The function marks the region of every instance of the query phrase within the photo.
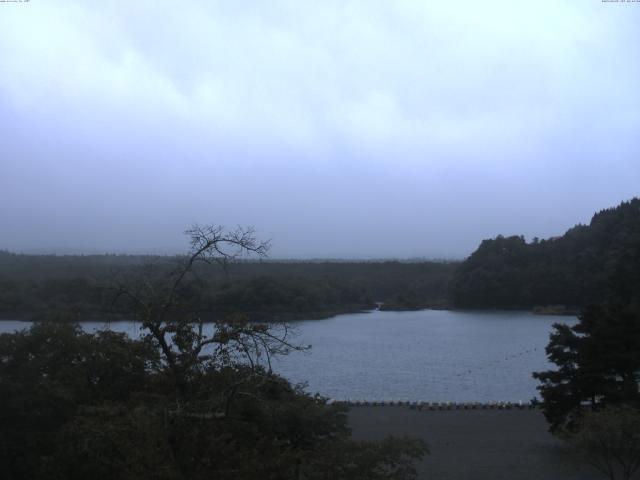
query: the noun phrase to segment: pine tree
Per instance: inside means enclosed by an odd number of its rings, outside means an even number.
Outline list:
[[[543,398],[544,413],[553,430],[563,427],[572,427],[585,409],[595,410],[611,405],[640,405],[640,395],[638,389],[640,378],[640,315],[628,306],[609,304],[585,308],[579,317],[579,322],[571,327],[564,324],[556,324],[546,351],[550,360],[558,366],[557,370],[533,373],[534,377],[543,383],[538,387]]]

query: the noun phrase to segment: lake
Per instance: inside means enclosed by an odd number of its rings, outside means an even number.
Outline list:
[[[294,382],[308,382],[308,391],[337,399],[452,401],[527,401],[536,395],[536,383],[530,372],[551,368],[543,349],[547,345],[553,322],[575,324],[575,317],[541,316],[526,312],[422,310],[405,312],[374,311],[365,313],[339,315],[329,319],[291,322],[297,329],[297,343],[313,345],[308,352],[295,352],[276,361],[273,369]],[[111,323],[111,329],[137,336],[139,326],[131,322]],[[28,327],[26,322],[0,321],[0,333]],[[106,325],[101,322],[83,322],[83,328],[91,332]]]

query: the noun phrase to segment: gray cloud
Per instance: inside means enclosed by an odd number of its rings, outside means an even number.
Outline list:
[[[640,4],[556,1],[496,2],[361,1],[240,3],[234,2],[35,2],[0,5],[0,247],[15,250],[180,251],[185,244],[179,233],[192,222],[254,225],[262,236],[274,238],[273,256],[405,257],[410,256],[460,257],[469,253],[482,238],[515,233],[542,237],[561,233],[578,221],[587,222],[594,211],[638,194],[640,175],[640,107],[638,51]]]

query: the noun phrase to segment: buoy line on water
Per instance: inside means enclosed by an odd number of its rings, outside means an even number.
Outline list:
[[[504,358],[490,361],[480,365],[474,368],[455,374],[455,377],[463,377],[478,371],[497,366],[505,362],[507,362],[531,353],[538,351],[537,347],[521,351],[514,354],[508,355]]]

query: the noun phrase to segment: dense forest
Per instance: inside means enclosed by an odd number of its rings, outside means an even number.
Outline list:
[[[640,305],[640,199],[635,198],[616,207],[603,210],[594,215],[589,225],[577,225],[561,236],[543,240],[534,238],[532,242],[526,242],[522,236],[498,237],[492,240],[484,240],[475,252],[458,267],[452,283],[452,295],[455,306],[471,308],[529,308],[557,306],[549,311],[575,310],[587,305],[601,302],[613,291],[627,290],[632,293],[631,304]]]
[[[586,305],[603,302],[616,282],[615,288],[640,292],[640,199],[635,198],[616,207],[603,210],[594,215],[589,225],[577,225],[559,237],[528,242],[521,236],[499,237],[482,241],[478,249],[463,262],[410,261],[237,261],[221,269],[216,265],[199,265],[195,270],[197,281],[191,282],[185,295],[189,297],[194,314],[214,319],[233,313],[244,314],[254,320],[279,320],[326,317],[338,313],[372,309],[378,301],[383,303],[382,308],[396,310],[426,308],[510,308],[535,309],[543,313],[574,313]],[[0,251],[0,318],[51,320],[112,319],[129,318],[129,312],[112,308],[113,295],[119,284],[143,276],[149,278],[169,275],[181,257],[118,255],[26,255]],[[632,303],[640,305],[640,293],[635,293]]]
[[[458,263],[454,262],[411,262],[389,261],[380,262],[296,261],[237,261],[222,269],[215,265],[198,265],[196,271],[198,280],[190,283],[188,293],[194,313],[213,319],[232,313],[246,314],[253,320],[320,318],[339,313],[375,308],[375,302],[384,302],[386,308],[398,309],[448,306],[449,302],[449,282]],[[141,276],[161,277],[169,274],[179,261],[181,257],[113,255],[66,256],[44,255],[24,255],[0,251],[0,317],[48,320],[114,319],[129,318],[129,312],[112,309],[114,292],[119,284]]]

